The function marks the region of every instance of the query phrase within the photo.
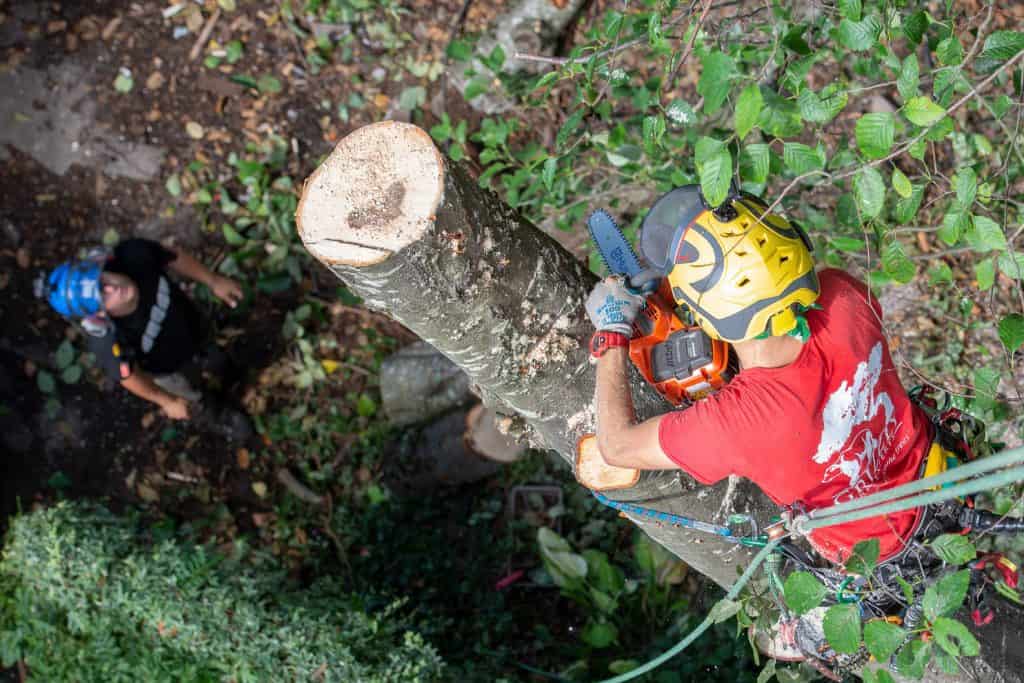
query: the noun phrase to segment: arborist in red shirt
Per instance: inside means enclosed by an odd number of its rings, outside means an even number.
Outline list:
[[[588,313],[606,345],[597,362],[597,436],[601,454],[608,464],[639,469],[681,469],[708,486],[732,474],[754,481],[776,504],[813,510],[903,484],[920,476],[933,439],[933,428],[923,411],[908,398],[894,367],[882,327],[880,307],[865,285],[840,270],[815,272],[808,239],[796,225],[775,214],[762,215],[768,207],[751,195],[736,195],[713,211],[704,204],[697,185],[674,189],[655,204],[642,224],[641,251],[656,274],[668,278],[674,297],[710,337],[730,342],[740,370],[726,387],[686,409],[667,413],[636,424],[629,387],[627,352],[632,323],[645,297],[616,275],[597,284],[587,303]],[[809,540],[822,555],[835,562],[843,562],[856,542],[878,537],[882,560],[898,554],[915,531],[919,510],[819,530]]]

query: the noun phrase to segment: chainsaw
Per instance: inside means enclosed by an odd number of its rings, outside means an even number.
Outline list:
[[[693,323],[689,311],[675,303],[667,278],[660,278],[659,287],[648,295],[633,325],[629,348],[630,359],[646,381],[674,406],[687,406],[725,386],[732,375],[729,366],[730,350],[727,342],[712,339]],[[596,210],[587,220],[588,229],[600,255],[611,273],[621,275],[628,280],[642,271],[639,259],[611,216],[603,210]]]

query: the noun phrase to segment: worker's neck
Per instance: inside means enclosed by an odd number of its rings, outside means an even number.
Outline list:
[[[795,361],[799,355],[803,344],[800,340],[790,336],[782,336],[763,339],[754,339],[733,344],[741,369],[760,367],[767,368],[783,367]]]

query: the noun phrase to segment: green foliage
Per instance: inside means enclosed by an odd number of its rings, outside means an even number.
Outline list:
[[[823,624],[824,632],[829,644],[837,653],[854,653],[860,647],[861,639],[861,618],[857,606],[853,604],[837,604],[829,607],[825,614]]]
[[[977,550],[967,537],[960,534],[944,534],[933,540],[930,545],[932,550],[944,561],[950,564],[957,565],[965,564],[975,558]]]
[[[784,593],[787,606],[797,614],[803,614],[818,606],[824,598],[827,592],[825,587],[818,579],[808,572],[796,571],[787,576],[784,586]]]
[[[371,614],[357,598],[340,592],[334,582],[320,582],[308,587],[289,586],[282,577],[271,572],[256,572],[161,528],[146,529],[135,520],[114,517],[103,509],[64,503],[13,521],[0,570],[0,656],[5,667],[23,659],[35,679],[48,681],[109,680],[292,680],[322,676],[324,680],[407,681],[439,680],[443,663],[422,637],[404,627],[401,606],[396,604]]]
[[[898,626],[883,620],[874,620],[864,624],[864,642],[869,653],[879,662],[887,662],[903,643],[906,637],[906,631]]]

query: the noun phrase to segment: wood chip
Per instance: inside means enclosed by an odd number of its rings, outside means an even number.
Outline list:
[[[123,17],[117,16],[106,25],[102,31],[101,36],[104,41],[108,41],[115,33],[122,22]]]
[[[158,71],[154,71],[147,79],[144,86],[149,90],[154,91],[159,89],[165,84],[165,78],[162,73]]]
[[[187,135],[192,138],[198,140],[203,138],[205,132],[202,125],[194,121],[189,121],[185,127]]]

